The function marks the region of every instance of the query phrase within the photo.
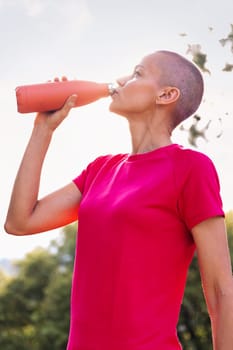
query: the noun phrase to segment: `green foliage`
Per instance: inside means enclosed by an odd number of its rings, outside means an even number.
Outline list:
[[[231,262],[233,267],[233,210],[226,213],[226,217],[225,220],[227,229],[228,239],[229,247],[231,255]]]
[[[210,322],[204,298],[202,290],[197,258],[196,256],[195,256],[190,267],[185,294],[182,305],[180,318],[178,328],[178,333],[184,350],[212,350],[212,343]],[[233,263],[233,211],[231,211],[226,214],[226,224],[230,251],[232,263]]]
[[[56,272],[52,277],[48,286],[45,291],[45,297],[42,302],[38,320],[39,327],[38,328],[38,333],[40,341],[40,349],[47,350],[51,350],[51,343],[54,349],[65,349],[66,347],[69,328],[70,289],[71,285],[71,271],[65,272],[56,271]]]
[[[205,303],[203,294],[198,266],[197,257],[195,256],[190,267],[188,277],[186,289],[185,294],[182,305],[180,318],[178,328],[178,333],[184,350],[212,350],[211,339],[211,331],[209,318]]]
[[[74,256],[76,232],[76,225],[71,225],[66,227],[61,235],[61,239],[52,243],[49,249],[38,249],[27,255],[24,260],[17,262],[18,271],[17,275],[1,285],[0,294],[0,349],[9,350],[64,350],[66,346],[69,326],[70,292]]]
[[[4,270],[3,272],[0,268],[0,293],[1,295],[1,291],[4,290],[5,286],[7,283],[9,278],[8,277],[4,272]]]

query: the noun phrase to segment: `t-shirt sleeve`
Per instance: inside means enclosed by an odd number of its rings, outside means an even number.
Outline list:
[[[222,201],[220,193],[220,185],[218,175],[215,167],[212,161],[208,157],[201,153],[195,152],[190,158],[186,159],[186,166],[189,170],[186,174],[179,201],[179,207],[183,219],[187,227],[191,230],[196,225],[212,217],[219,216],[225,216],[222,207]]]
[[[74,184],[76,185],[82,194],[84,193],[87,188],[88,187],[89,187],[91,183],[94,179],[98,172],[109,157],[110,156],[102,156],[95,159],[95,160],[88,164],[88,166],[84,169],[82,171],[77,177],[73,179]]]

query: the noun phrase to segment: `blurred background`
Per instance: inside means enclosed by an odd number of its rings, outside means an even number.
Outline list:
[[[75,235],[75,226],[27,237],[17,237],[6,235],[3,226],[15,175],[32,129],[34,114],[18,114],[14,89],[19,85],[43,82],[64,75],[71,79],[83,79],[104,82],[114,81],[117,77],[131,73],[143,56],[159,49],[173,50],[194,61],[202,70],[206,87],[204,100],[197,113],[174,132],[173,141],[200,150],[212,158],[219,173],[224,208],[227,214],[228,231],[231,238],[232,225],[233,191],[232,180],[233,170],[232,123],[233,111],[232,100],[233,82],[232,78],[233,60],[233,4],[231,0],[216,2],[208,0],[182,0],[161,2],[156,0],[132,1],[77,0],[0,0],[0,37],[1,49],[0,82],[1,115],[0,142],[1,161],[0,214],[1,227],[0,242],[0,348],[7,350],[47,349],[52,350],[64,349],[69,318],[69,289],[72,266]],[[44,166],[41,184],[41,196],[69,182],[92,160],[100,154],[124,152],[130,152],[130,142],[125,119],[109,113],[108,108],[110,100],[106,98],[87,106],[74,109],[55,135]],[[179,330],[185,349],[211,349],[209,322],[199,284],[195,259],[190,274],[191,281],[187,288],[188,297],[184,302]]]

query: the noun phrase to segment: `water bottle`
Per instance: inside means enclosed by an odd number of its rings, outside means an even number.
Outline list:
[[[16,87],[16,91],[17,109],[19,113],[46,112],[58,110],[63,106],[67,98],[73,94],[77,94],[77,101],[74,107],[82,106],[93,102],[101,98],[106,97],[114,93],[115,89],[114,84],[103,83],[99,83],[91,81],[79,80],[72,80],[68,81],[56,81],[52,82],[28,85],[24,85]]]

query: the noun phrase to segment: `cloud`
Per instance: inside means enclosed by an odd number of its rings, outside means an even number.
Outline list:
[[[25,26],[33,20],[36,26],[38,22],[45,24],[52,25],[53,23],[58,24],[57,29],[59,31],[65,27],[63,26],[70,27],[68,26],[74,27],[79,29],[85,29],[92,23],[93,17],[91,13],[86,0],[68,0],[70,1],[62,0],[6,0],[8,1],[0,0],[0,8],[1,12],[0,15],[4,21],[4,19],[6,16],[10,18],[10,20],[17,15],[18,21],[14,21],[15,25],[21,20],[21,25]]]
[[[91,24],[93,20],[93,17],[85,0],[78,0],[80,1],[71,0],[68,2],[64,0],[65,1],[60,1],[60,3],[57,9],[57,13],[59,17],[63,19],[63,20],[66,24],[66,28],[72,37],[72,34],[77,35],[79,35],[83,33]]]
[[[46,6],[46,5],[45,1],[41,0],[23,0],[22,2],[28,16],[32,16],[32,17],[40,15],[44,10]]]
[[[71,25],[80,28],[78,29],[85,28],[92,22],[92,16],[85,0],[72,0],[68,1],[64,0],[57,0],[56,2],[51,0],[22,0],[21,4],[23,8],[26,12],[26,15],[30,17],[37,17],[37,19],[41,19],[45,18],[50,17],[50,20],[56,21],[60,21],[61,25],[64,25],[64,21],[67,24],[73,24]]]
[[[26,80],[31,71],[35,73],[39,68],[59,65],[67,56],[71,62],[73,57],[77,53],[80,44],[88,34],[93,25],[94,19],[86,0],[18,0],[0,0],[0,40],[1,46],[3,49],[1,55],[1,75],[4,79],[16,76],[19,81],[21,74]]]
[[[60,39],[67,38],[64,40],[72,40],[73,37],[77,38],[81,36],[86,29],[91,25],[93,18],[91,13],[85,0],[56,0],[56,2],[52,0],[22,0],[22,4],[26,13],[27,17],[33,17],[34,23],[39,29],[40,34],[45,34],[48,40],[52,36],[56,37],[56,33]]]

